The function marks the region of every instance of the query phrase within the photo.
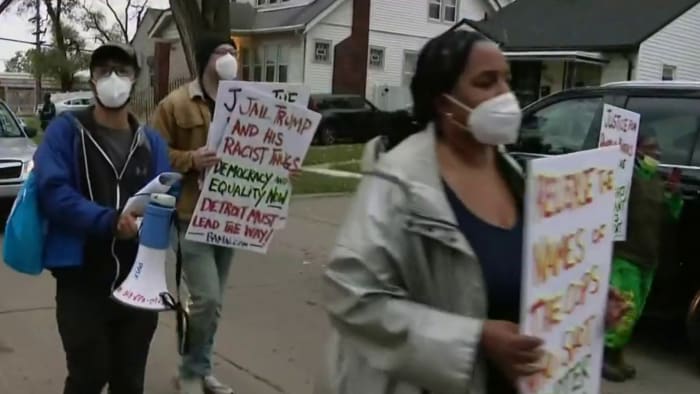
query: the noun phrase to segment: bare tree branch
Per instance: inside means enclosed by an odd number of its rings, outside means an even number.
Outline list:
[[[111,41],[111,36],[110,32],[103,27],[105,24],[105,19],[104,15],[100,12],[91,10],[87,3],[88,0],[84,0],[81,6],[84,13],[84,25],[87,30],[95,30],[97,33],[94,38],[94,39],[102,44],[106,42]]]
[[[113,15],[124,38],[124,42],[129,42],[128,29],[128,10],[130,3],[131,5],[131,0],[128,0],[128,4],[125,10],[126,17],[124,21],[121,20],[118,14],[110,2],[110,0],[102,0],[102,3],[106,5],[112,15]]]
[[[149,0],[145,0],[144,2],[139,5],[133,5],[132,7],[137,10],[136,17],[135,17],[137,27],[141,23],[146,11],[147,11],[148,7]]]

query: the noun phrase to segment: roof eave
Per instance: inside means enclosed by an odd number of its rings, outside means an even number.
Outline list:
[[[305,28],[304,33],[306,33],[319,23],[325,18],[338,8],[345,0],[335,0],[335,1],[305,24]]]
[[[517,52],[540,51],[577,51],[600,52],[606,53],[613,52],[627,53],[635,51],[638,49],[638,44],[631,44],[600,45],[587,45],[565,46],[541,46],[537,47],[531,46],[532,47],[524,46],[514,46],[502,45],[501,49],[505,51]]]
[[[148,31],[147,34],[149,38],[153,38],[161,29],[164,23],[172,21],[172,12],[170,9],[162,10],[162,11]]]
[[[255,29],[231,29],[231,34],[240,35],[268,34],[288,32],[293,32],[305,29],[307,24],[298,24],[300,25],[287,26],[275,27]]]
[[[230,29],[232,34],[241,35],[270,34],[275,33],[294,32],[302,30],[305,34],[340,6],[345,0],[334,0],[334,1],[306,22],[293,25],[277,26],[262,28],[239,29],[235,28]],[[310,1],[302,6],[285,7],[280,9],[272,9],[261,11],[257,10],[256,13],[261,12],[274,12],[288,8],[307,7],[314,2]]]

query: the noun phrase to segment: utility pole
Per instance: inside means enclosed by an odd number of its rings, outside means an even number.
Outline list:
[[[41,37],[44,32],[41,28],[41,0],[35,0],[35,16],[28,21],[35,23],[35,30],[33,34],[35,35],[35,55],[36,57],[40,56],[42,48],[43,40],[42,42]],[[41,93],[42,89],[42,77],[40,73],[35,69],[35,83],[34,92],[35,100],[34,107],[31,112],[34,113],[37,107],[42,101]]]

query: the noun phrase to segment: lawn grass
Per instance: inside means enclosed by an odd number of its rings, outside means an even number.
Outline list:
[[[35,116],[24,116],[26,117],[22,117],[22,118],[28,127],[31,127],[41,131],[41,124],[39,119]]]
[[[355,191],[360,181],[360,178],[337,177],[308,172],[303,172],[299,176],[292,180],[293,192],[295,195],[306,194],[339,193],[351,193]]]
[[[37,130],[37,134],[33,139],[35,143],[39,144],[43,138],[44,133],[42,132],[40,120],[35,116],[24,116],[21,117],[27,126],[36,130]]]
[[[32,139],[38,146],[42,141],[44,136],[44,132],[42,131],[38,131],[38,132]]]
[[[308,166],[329,163],[347,162],[361,159],[363,148],[363,144],[350,144],[348,145],[318,146],[312,146],[309,150],[304,161],[303,165]]]
[[[329,169],[340,171],[344,171],[349,172],[358,173],[362,172],[361,167],[361,161],[350,161],[343,163],[336,163],[329,165]]]

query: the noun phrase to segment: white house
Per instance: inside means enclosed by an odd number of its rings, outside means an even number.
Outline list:
[[[241,45],[241,60],[244,65],[243,78],[251,80],[303,82],[315,93],[346,92],[363,93],[382,107],[398,106],[397,100],[382,100],[385,87],[406,87],[410,81],[419,49],[431,38],[447,30],[463,18],[479,20],[498,5],[492,0],[351,0],[244,0],[231,6],[232,32],[238,38]],[[399,96],[406,98],[405,92],[399,92]]]
[[[464,20],[454,28],[475,29],[502,43],[506,55],[510,58],[513,77],[513,87],[523,103],[529,103],[542,96],[575,86],[596,86],[610,82],[630,80],[700,80],[700,0],[576,0],[529,0],[513,2],[483,21]]]
[[[511,0],[254,0],[241,0],[231,3],[231,32],[239,46],[242,79],[260,81],[301,82],[309,86],[313,93],[362,93],[384,108],[402,106],[407,99],[406,88],[414,69],[418,51],[428,39],[446,31],[462,19],[481,20],[488,13],[496,11]],[[169,61],[171,78],[186,71],[184,58],[178,48],[178,34],[170,12],[164,12],[148,31],[152,39],[172,41],[174,46]],[[387,97],[387,92],[396,97]]]

